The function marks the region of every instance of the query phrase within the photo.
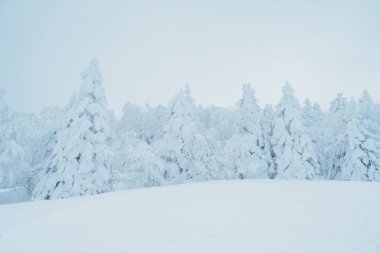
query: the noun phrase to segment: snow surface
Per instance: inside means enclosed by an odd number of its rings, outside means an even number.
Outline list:
[[[130,190],[61,200],[39,201],[4,205],[0,206],[0,252],[39,252],[71,252],[105,252],[109,253],[120,252],[256,252],[264,253],[296,252],[321,253],[380,252],[380,184],[367,182],[306,181],[247,180],[245,181],[222,181]]]

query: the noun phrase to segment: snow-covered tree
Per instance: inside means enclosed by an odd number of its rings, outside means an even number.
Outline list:
[[[274,126],[272,140],[273,150],[276,167],[276,178],[285,179],[312,179],[319,175],[319,165],[315,151],[313,148],[312,141],[308,136],[302,121],[301,109],[298,101],[294,94],[293,88],[287,82],[282,90],[283,94],[282,98],[276,109],[276,117],[274,121]]]
[[[180,91],[177,95],[172,98],[167,109],[167,119],[163,126],[164,132],[163,137],[154,145],[158,150],[168,169],[169,180],[176,182],[181,182],[191,180],[203,180],[212,176],[217,173],[211,173],[211,170],[216,168],[211,164],[215,153],[210,151],[211,143],[206,134],[200,130],[200,117],[198,109],[190,95],[189,85],[186,85],[185,89]]]
[[[112,179],[115,189],[121,189],[142,187],[157,186],[166,184],[165,177],[165,172],[166,173],[163,161],[160,158],[155,152],[153,148],[146,142],[138,138],[135,132],[130,132],[124,135],[122,139],[117,140],[114,145],[112,167]]]
[[[325,128],[323,126],[325,116],[322,112],[320,107],[318,103],[312,104],[309,99],[306,99],[303,106],[302,111],[302,121],[304,126],[305,132],[312,142],[312,147],[315,152],[319,165],[321,165],[321,160],[323,157],[319,149],[318,142],[323,136],[322,131],[325,131]],[[324,166],[320,166],[320,173],[323,178],[322,167]]]
[[[16,113],[7,106],[4,100],[5,92],[4,90],[0,90],[0,188],[23,187],[29,191],[30,185],[30,181],[33,169],[31,164],[32,162],[32,152],[37,129],[36,124],[37,120],[35,116],[31,114]]]
[[[363,94],[358,103],[354,101],[351,101],[346,111],[342,115],[341,121],[339,125],[341,126],[339,133],[340,139],[334,141],[339,145],[337,146],[344,150],[340,152],[340,159],[334,159],[340,164],[334,166],[338,167],[336,178],[344,180],[376,181],[380,181],[380,135],[379,114],[371,97],[366,90]],[[339,141],[345,145],[340,144]]]
[[[112,170],[112,179],[115,189],[119,189],[154,186],[166,184],[168,174],[163,161],[152,145],[157,139],[162,138],[162,125],[161,121],[164,114],[161,106],[154,108],[148,106],[142,107],[127,103],[124,107],[122,117],[116,125],[113,131]]]
[[[223,147],[230,138],[239,131],[237,123],[237,108],[224,108],[213,106],[208,108],[204,108],[200,111],[201,115],[201,119],[205,127],[214,137],[215,141]]]
[[[267,173],[268,164],[264,151],[265,147],[265,143],[261,124],[262,118],[260,108],[257,103],[257,99],[255,98],[254,91],[248,83],[243,86],[243,94],[242,99],[238,101],[237,106],[238,120],[237,124],[239,132],[232,136],[232,137],[227,144],[225,150],[225,155],[227,158],[228,166],[232,173],[232,178],[238,178],[242,179],[247,178],[268,178],[268,171]]]
[[[96,60],[92,60],[89,65],[81,74],[82,79],[82,83],[80,92],[72,106],[68,109],[66,117],[66,125],[60,131],[56,133],[56,143],[51,153],[45,169],[41,174],[37,184],[34,190],[34,197],[38,199],[63,198],[73,196],[101,193],[111,190],[111,176],[108,158],[108,144],[110,137],[109,126],[110,128],[110,115],[106,108],[106,101],[102,85],[103,79]]]
[[[302,109],[302,120],[305,127],[308,132],[308,133],[313,135],[315,133],[315,129],[318,128],[320,123],[321,123],[323,116],[323,114],[320,107],[318,103],[316,103],[312,104],[310,100],[306,99],[304,103],[304,105]],[[314,136],[310,136],[311,138]]]
[[[142,140],[146,142],[150,145],[151,144],[163,136],[163,131],[162,127],[166,114],[166,110],[162,106],[158,106],[152,109],[148,104],[144,107],[137,106],[127,102],[123,109],[123,115],[117,124],[115,129],[116,133],[123,135],[132,132],[136,133],[137,137]],[[122,136],[117,137],[122,139]]]
[[[258,104],[258,101],[255,96],[255,91],[251,87],[250,83],[248,83],[243,85],[242,92],[243,92],[242,97],[237,103],[238,111],[238,126],[241,133],[249,133],[256,136],[258,140],[259,144],[257,145],[261,146],[260,142],[262,142],[261,137],[261,129],[260,125],[261,117],[261,110]]]
[[[29,165],[26,161],[26,155],[24,150],[22,146],[14,140],[5,140],[0,143],[0,188],[10,188],[20,186],[27,188],[28,175],[27,174]]]
[[[350,116],[350,109],[349,104],[343,94],[339,93],[335,99],[331,103],[330,109],[326,116],[322,121],[320,127],[316,131],[319,159],[322,174],[325,179],[335,179],[337,174],[342,170],[342,166],[347,153],[348,141],[346,133],[346,126]]]
[[[268,178],[273,179],[275,178],[277,172],[277,168],[275,156],[274,147],[272,142],[274,127],[274,122],[275,114],[273,109],[272,106],[268,105],[266,106],[265,106],[263,110],[262,117],[261,126],[263,130],[264,144],[264,151],[268,165],[267,170],[267,174]]]
[[[32,165],[33,169],[33,177],[31,177],[31,187],[34,188],[41,175],[45,170],[57,141],[57,133],[65,127],[65,116],[67,112],[71,109],[76,100],[76,96],[74,95],[66,106],[62,108],[57,106],[49,107],[44,108],[40,113],[38,119],[37,125],[38,129],[37,137],[34,142]]]

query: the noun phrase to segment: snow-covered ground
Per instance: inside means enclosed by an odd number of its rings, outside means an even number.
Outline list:
[[[102,252],[153,252],[157,253],[182,252],[224,252],[295,253],[299,252],[320,253],[380,252],[380,183],[355,182],[281,181],[268,181],[249,180],[245,181],[226,181],[189,184],[156,188],[149,188],[117,192],[94,196],[55,200],[30,202],[4,205],[0,206],[0,252],[10,253],[27,252],[49,253]]]

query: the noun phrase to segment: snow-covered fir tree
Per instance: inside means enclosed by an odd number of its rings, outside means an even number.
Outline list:
[[[283,179],[311,179],[316,178],[319,174],[319,165],[316,153],[313,147],[312,142],[305,129],[302,119],[301,108],[292,88],[289,83],[286,83],[282,90],[283,95],[279,104],[277,105],[272,139],[273,150],[276,167],[276,178]]]
[[[254,91],[248,83],[243,86],[243,92],[242,99],[238,101],[237,106],[238,110],[237,111],[238,118],[237,125],[238,133],[232,136],[232,137],[227,144],[225,150],[226,160],[228,163],[227,168],[230,168],[231,172],[230,178],[238,178],[242,179],[247,178],[268,178],[268,173],[267,171],[268,165],[264,151],[265,147],[263,132],[261,125],[262,118],[261,115],[261,110],[254,95]]]
[[[180,91],[177,95],[172,98],[167,109],[167,119],[163,126],[164,132],[163,137],[155,145],[158,150],[168,169],[167,175],[175,182],[181,182],[191,180],[202,180],[211,177],[215,174],[210,171],[216,169],[213,165],[214,152],[210,151],[211,143],[207,136],[201,131],[200,124],[200,115],[193,99],[190,95],[189,85],[186,85],[185,89]]]
[[[16,182],[19,177],[17,174],[25,169],[25,164],[18,164],[17,165],[18,161],[23,161],[23,159],[19,159],[19,156],[23,154],[22,148],[13,140],[10,131],[10,122],[14,117],[14,113],[9,109],[4,100],[6,91],[0,88],[0,188],[6,188],[14,186]]]
[[[236,108],[223,108],[213,106],[209,108],[205,108],[200,112],[207,115],[206,117],[207,119],[205,125],[208,130],[213,134],[215,139],[220,142],[223,147],[229,139],[239,130],[237,124],[237,112]]]
[[[158,107],[154,109],[147,106],[144,108],[128,103],[124,106],[123,115],[113,130],[112,166],[112,180],[115,189],[120,189],[142,187],[156,186],[166,184],[167,171],[165,169],[164,163],[152,145],[156,139],[162,137],[160,119],[161,114]]]
[[[32,187],[31,183],[31,179],[33,175],[32,158],[33,160],[33,151],[35,139],[38,133],[37,124],[37,119],[34,115],[30,114],[16,113],[7,106],[4,100],[5,95],[5,91],[0,89],[0,188],[23,187],[28,191]]]
[[[304,105],[302,109],[302,120],[305,127],[309,134],[313,135],[315,132],[316,128],[318,128],[320,123],[323,118],[323,114],[321,110],[320,105],[317,103],[312,104],[310,100],[306,99],[304,103]]]
[[[93,194],[105,192],[111,190],[111,176],[108,158],[108,144],[110,137],[110,115],[106,108],[106,101],[102,85],[103,79],[96,60],[92,60],[89,65],[81,74],[82,79],[82,83],[80,92],[72,106],[67,113],[65,127],[60,130],[56,135],[56,143],[51,153],[45,169],[42,173],[34,190],[34,197],[38,199],[63,198],[73,196]]]
[[[302,111],[302,120],[304,127],[306,135],[310,138],[313,150],[315,151],[316,157],[318,161],[320,170],[318,174],[323,177],[321,162],[322,157],[318,149],[318,142],[321,137],[321,131],[324,131],[322,125],[324,121],[324,116],[318,103],[312,104],[309,99],[306,99],[303,106]]]
[[[141,140],[150,144],[163,137],[163,131],[162,127],[164,123],[166,115],[166,109],[162,106],[158,106],[153,108],[148,105],[144,107],[138,106],[127,102],[123,109],[123,114],[121,118],[116,125],[116,128],[113,130],[117,133],[124,134],[130,132],[134,132],[137,136]]]
[[[340,169],[337,172],[336,179],[359,181],[380,181],[380,135],[379,114],[376,107],[367,91],[364,91],[363,94],[358,103],[355,101],[351,101],[344,109],[348,110],[340,114],[340,124],[339,138],[336,143],[340,142],[344,143],[337,146],[344,150],[340,152],[340,159],[336,161],[340,164],[335,166]]]
[[[275,178],[277,172],[277,168],[273,143],[272,142],[274,127],[274,122],[275,114],[273,109],[272,106],[268,105],[264,107],[262,115],[261,127],[263,131],[264,143],[264,151],[268,165],[267,168],[267,177],[271,179]]]
[[[112,165],[112,179],[114,187],[116,190],[130,188],[157,186],[166,184],[166,174],[164,163],[147,142],[140,140],[134,132],[130,132],[115,141],[112,158],[113,158]]]
[[[39,181],[40,177],[44,172],[47,166],[55,145],[57,141],[57,133],[65,127],[65,116],[72,107],[75,102],[76,96],[72,95],[70,102],[66,106],[62,108],[57,106],[44,108],[41,112],[39,116],[38,123],[38,135],[36,139],[34,144],[32,165],[34,170],[33,172],[34,176],[31,179],[31,183],[34,187],[37,182]]]
[[[319,157],[319,161],[321,165],[321,170],[322,174],[325,179],[335,179],[337,174],[341,169],[347,149],[347,139],[345,135],[345,131],[348,114],[347,114],[349,110],[347,100],[340,92],[333,101],[332,101],[328,112],[320,124],[320,128],[316,132]]]

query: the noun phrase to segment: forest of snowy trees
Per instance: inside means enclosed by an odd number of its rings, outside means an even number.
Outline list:
[[[124,107],[122,118],[118,119],[108,110],[103,88],[103,78],[97,62],[93,60],[81,75],[82,81],[79,94],[74,95],[65,108],[50,107],[43,110],[39,115],[18,113],[9,108],[4,101],[5,91],[0,90],[0,189],[22,187],[31,193],[34,199],[48,199],[101,193],[121,189],[176,184],[185,182],[232,179],[290,179],[380,181],[380,105],[373,102],[368,92],[364,91],[359,100],[347,99],[340,93],[332,102],[328,111],[322,111],[317,103],[312,104],[308,99],[301,105],[288,82],[282,87],[282,98],[278,105],[260,108],[253,88],[248,84],[243,85],[241,98],[234,108],[199,107],[192,97],[188,84],[171,99],[168,106],[142,107],[127,103]]]

